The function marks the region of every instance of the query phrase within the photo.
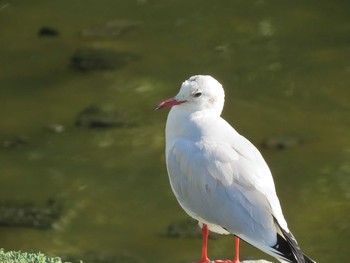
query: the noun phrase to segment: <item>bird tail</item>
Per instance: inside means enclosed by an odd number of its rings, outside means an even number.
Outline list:
[[[316,263],[316,262],[304,254],[302,252],[296,240],[291,232],[289,231],[284,230],[283,228],[279,226],[278,222],[276,220],[276,224],[280,231],[277,234],[277,243],[271,248],[275,251],[276,255],[281,262],[304,263]]]

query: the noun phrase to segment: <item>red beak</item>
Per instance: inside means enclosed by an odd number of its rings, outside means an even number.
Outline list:
[[[160,103],[156,106],[155,106],[154,110],[156,110],[161,109],[166,107],[170,107],[184,103],[186,101],[179,101],[174,98],[173,98],[166,100]]]

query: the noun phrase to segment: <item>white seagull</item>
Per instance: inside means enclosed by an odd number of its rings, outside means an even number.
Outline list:
[[[155,109],[173,106],[168,115],[166,126],[166,161],[171,187],[181,207],[192,217],[197,220],[202,228],[203,241],[202,250],[202,256],[198,263],[205,263],[210,262],[207,256],[207,242],[208,232],[212,231],[221,234],[233,234],[236,238],[236,255],[234,261],[227,261],[216,260],[215,262],[239,263],[239,238],[283,262],[306,263],[316,262],[303,254],[295,238],[289,230],[281,209],[280,203],[276,194],[274,182],[269,168],[259,151],[251,142],[237,132],[230,124],[220,117],[224,104],[224,91],[221,84],[211,76],[205,75],[198,75],[190,78],[183,83],[179,92],[175,97],[164,101],[157,105]]]

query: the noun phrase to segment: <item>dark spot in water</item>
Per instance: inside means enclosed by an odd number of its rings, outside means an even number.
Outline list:
[[[43,37],[55,37],[59,35],[60,34],[58,30],[52,27],[44,27],[40,28],[38,32],[38,36]]]
[[[134,125],[125,114],[115,110],[101,107],[95,105],[91,105],[86,108],[81,112],[79,114],[76,121],[76,125],[81,127],[92,128],[122,128],[133,127]]]
[[[111,49],[99,48],[81,48],[74,53],[71,58],[71,65],[76,69],[85,72],[96,70],[112,70],[119,69],[123,67],[127,64],[133,61],[140,59],[140,56],[131,52],[117,51]]]
[[[277,136],[267,138],[262,141],[261,146],[263,148],[272,148],[280,150],[284,150],[288,148],[296,146],[301,144],[305,141],[297,136],[289,135],[279,135]]]
[[[26,227],[42,229],[48,229],[52,228],[55,221],[58,220],[61,215],[62,211],[62,204],[54,199],[49,199],[46,205],[37,205],[32,202],[22,202],[4,201],[0,203],[0,226],[15,227]]]
[[[18,148],[22,146],[27,144],[28,142],[28,138],[25,136],[19,136],[17,137],[16,137],[2,141],[2,146],[5,148],[11,149],[14,148]]]

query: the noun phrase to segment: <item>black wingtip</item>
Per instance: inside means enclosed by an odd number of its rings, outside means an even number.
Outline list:
[[[300,248],[296,240],[291,232],[289,231],[284,230],[278,223],[276,219],[275,218],[275,222],[277,229],[278,227],[280,231],[278,231],[277,236],[277,240],[276,244],[272,247],[281,258],[282,259],[289,262],[296,263],[315,263],[317,262],[313,260],[304,254],[303,253]]]
[[[286,231],[280,227],[282,234],[283,235],[277,234],[277,244],[272,247],[280,256],[282,258],[287,261],[294,263],[315,263],[317,262],[313,260],[307,256],[303,254],[296,240],[291,232]]]
[[[275,245],[271,247],[277,252],[277,253],[280,257],[289,262],[298,263],[300,262],[298,260],[297,262],[296,256],[295,256],[292,248],[288,241],[281,235],[279,234],[277,234],[277,241]],[[304,263],[303,261],[302,263]]]

